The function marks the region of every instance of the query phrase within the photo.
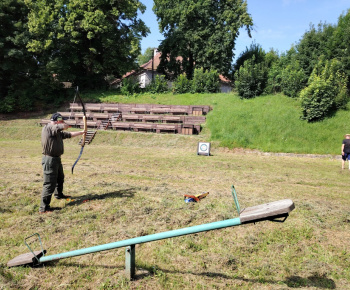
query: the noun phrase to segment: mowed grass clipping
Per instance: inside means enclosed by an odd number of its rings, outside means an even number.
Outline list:
[[[340,155],[341,144],[345,134],[350,133],[350,110],[339,110],[335,115],[320,122],[310,123],[300,119],[301,113],[300,101],[281,94],[262,96],[242,101],[237,94],[186,94],[178,95],[168,94],[158,95],[146,94],[131,96],[116,95],[110,91],[101,93],[85,94],[86,99],[101,102],[146,103],[188,105],[209,105],[214,109],[207,116],[207,123],[203,126],[204,130],[208,129],[208,140],[219,142],[219,146],[230,148],[245,148],[254,149],[266,152],[281,152],[305,154],[323,154]]]
[[[349,170],[341,170],[340,159],[265,155],[260,153],[219,147],[216,141],[212,142],[212,156],[197,156],[197,142],[209,140],[208,127],[200,136],[122,132],[98,132],[92,144],[85,147],[84,152],[72,176],[70,169],[80,151],[77,138],[65,141],[65,153],[62,158],[66,176],[65,193],[73,196],[71,200],[53,200],[51,205],[62,209],[44,216],[38,214],[42,184],[41,154],[39,118],[0,121],[0,156],[1,160],[0,175],[0,288],[9,289],[182,289],[284,289],[288,288],[329,289],[350,289],[350,217]],[[293,199],[296,207],[285,223],[262,222],[148,243],[136,246],[136,279],[130,282],[124,277],[125,255],[124,248],[65,259],[36,268],[7,268],[6,263],[13,258],[28,251],[23,239],[38,232],[49,255],[151,234],[237,217],[230,186],[236,187],[241,208],[287,198]],[[209,195],[198,203],[185,204],[183,194],[198,194],[209,190]],[[39,245],[33,241],[32,247],[38,249]]]

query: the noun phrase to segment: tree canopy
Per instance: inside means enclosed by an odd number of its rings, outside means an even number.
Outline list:
[[[101,86],[106,75],[120,76],[131,68],[140,52],[140,40],[147,35],[149,31],[144,22],[137,17],[137,11],[144,12],[145,6],[137,0],[54,0],[24,0],[30,10],[28,17],[28,26],[32,37],[28,44],[29,49],[46,68],[51,73],[55,73],[60,81],[68,81],[89,87]]]
[[[185,72],[188,78],[192,78],[195,67],[207,70],[214,69],[227,76],[232,69],[232,63],[234,55],[235,42],[241,27],[246,27],[249,36],[253,25],[251,16],[247,13],[247,3],[242,0],[176,0],[172,1],[164,0],[154,0],[154,5],[153,9],[157,17],[159,24],[159,28],[165,39],[161,42],[159,49],[162,53],[159,69],[165,73],[171,73],[174,77],[181,73]],[[183,57],[180,63],[178,57]]]

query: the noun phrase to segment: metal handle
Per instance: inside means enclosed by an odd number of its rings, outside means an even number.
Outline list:
[[[26,246],[27,246],[30,251],[34,256],[38,263],[39,263],[39,259],[32,249],[31,248],[27,242],[28,239],[34,236],[38,236],[39,241],[41,248],[42,255],[45,256],[45,252],[43,248],[40,236],[38,233],[36,233],[26,238],[25,239],[24,241]]]
[[[240,214],[240,207],[238,201],[237,195],[234,185],[232,185],[232,193],[236,207],[238,214],[239,216]]]

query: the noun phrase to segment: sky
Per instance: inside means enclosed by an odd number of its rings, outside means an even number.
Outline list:
[[[320,23],[337,24],[339,16],[346,13],[350,6],[350,0],[247,0],[248,6],[248,12],[252,17],[254,25],[251,39],[244,28],[240,30],[240,34],[236,40],[236,45],[235,52],[236,58],[248,47],[254,42],[262,47],[267,52],[272,48],[280,53],[287,51],[302,38],[303,34],[310,29],[310,23],[316,26]],[[151,31],[149,35],[141,41],[142,54],[149,47],[157,47],[162,39],[164,39],[159,30],[156,17],[152,10],[153,4],[153,0],[140,0],[147,8],[145,14],[140,14],[140,18],[144,21]]]

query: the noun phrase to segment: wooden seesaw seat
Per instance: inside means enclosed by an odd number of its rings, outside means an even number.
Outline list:
[[[280,200],[256,206],[246,208],[241,211],[239,216],[242,224],[259,222],[265,220],[275,221],[279,221],[278,218],[287,218],[289,214],[295,207],[294,202],[289,199],[283,199],[285,200]],[[282,222],[285,220],[280,221]]]
[[[43,251],[36,251],[23,254],[20,255],[11,260],[7,263],[7,267],[23,266],[24,265],[34,266],[39,263],[38,262],[37,259],[39,259],[46,253],[45,249],[43,254]],[[33,254],[34,252],[34,256]]]

